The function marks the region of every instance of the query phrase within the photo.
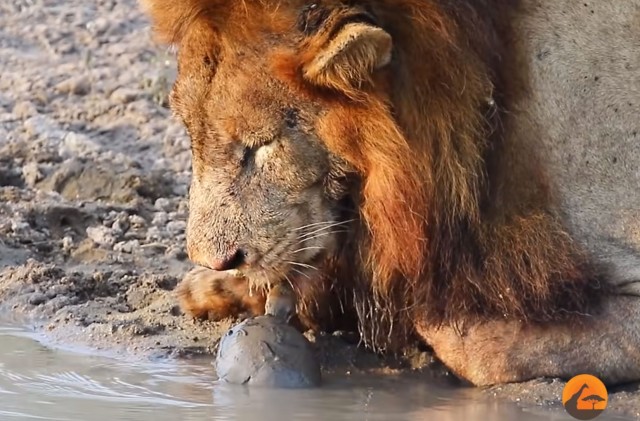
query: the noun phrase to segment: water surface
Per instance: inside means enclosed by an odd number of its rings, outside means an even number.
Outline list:
[[[42,346],[24,329],[0,326],[0,420],[131,421],[260,420],[423,420],[504,421],[573,420],[560,411],[537,408],[523,409],[515,405],[491,400],[475,389],[453,389],[438,387],[415,378],[360,376],[326,378],[323,388],[311,390],[278,390],[241,387],[217,383],[210,361],[126,362],[118,359]],[[598,420],[613,419],[603,414]]]

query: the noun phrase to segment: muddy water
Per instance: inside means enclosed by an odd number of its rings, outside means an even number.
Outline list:
[[[445,389],[407,378],[328,378],[324,387],[314,390],[272,390],[217,384],[209,361],[195,362],[127,362],[117,359],[80,352],[47,347],[38,342],[25,330],[13,327],[0,327],[0,420],[112,421],[217,420],[355,420],[515,420],[522,421],[570,419],[557,409],[525,409],[491,400],[476,391]],[[602,416],[599,420],[612,419]]]

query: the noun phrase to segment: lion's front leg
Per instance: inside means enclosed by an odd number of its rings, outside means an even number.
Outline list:
[[[524,381],[542,377],[552,377],[567,378],[584,373],[595,375],[609,385],[640,380],[640,297],[618,295],[609,297],[598,314],[581,317],[579,321],[538,325],[528,325],[518,322],[499,321],[481,324],[458,331],[448,327],[432,328],[422,325],[417,326],[418,331],[425,341],[431,345],[437,356],[457,375],[478,386]]]

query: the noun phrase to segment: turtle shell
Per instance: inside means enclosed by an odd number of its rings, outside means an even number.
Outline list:
[[[320,366],[311,344],[300,332],[280,318],[269,315],[265,315],[244,320],[230,329],[220,342],[215,363],[216,374],[220,380],[231,383],[290,388],[314,387],[319,385],[321,379]]]

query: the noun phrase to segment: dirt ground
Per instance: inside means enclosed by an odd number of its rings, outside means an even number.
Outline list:
[[[153,43],[147,21],[133,0],[97,0],[93,2],[52,0],[14,0],[0,3],[0,257],[0,318],[32,326],[54,344],[83,344],[97,350],[143,357],[190,357],[213,354],[218,339],[233,323],[197,323],[181,314],[171,291],[190,266],[184,248],[190,161],[189,141],[182,127],[166,107],[166,97],[176,69],[171,52]],[[315,336],[325,370],[349,371],[369,369],[394,372],[401,368],[422,370],[426,378],[448,381],[450,377],[425,351],[412,350],[402,359],[384,359],[358,349],[351,333]],[[524,403],[558,408],[563,383],[557,379],[489,389],[486,393]],[[609,408],[640,418],[640,397],[636,385],[613,393]]]

